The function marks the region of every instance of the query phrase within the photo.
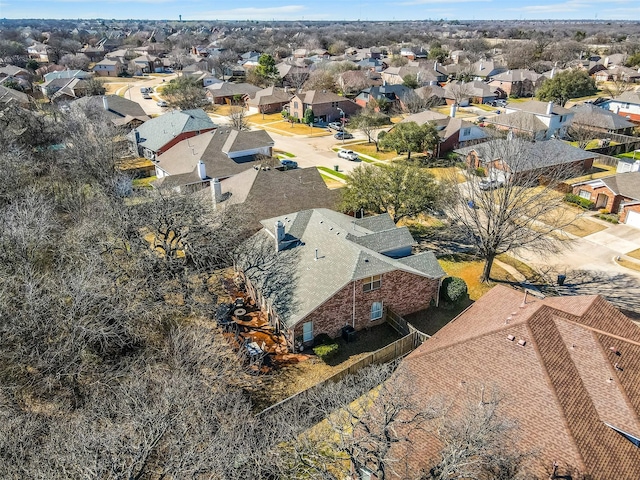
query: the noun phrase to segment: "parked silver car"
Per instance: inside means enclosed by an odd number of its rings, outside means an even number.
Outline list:
[[[343,158],[351,161],[355,161],[359,160],[357,153],[351,150],[348,150],[342,149],[338,151],[338,157]]]

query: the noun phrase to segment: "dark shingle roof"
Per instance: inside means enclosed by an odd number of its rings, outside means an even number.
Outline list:
[[[636,127],[634,123],[630,122],[623,117],[610,111],[591,104],[582,104],[574,106],[571,110],[576,112],[573,119],[573,124],[577,124],[584,125],[589,127],[604,128],[608,130],[616,130]]]
[[[600,180],[611,190],[616,194],[619,195],[636,200],[640,200],[640,172],[629,172],[627,173],[623,173],[608,177],[601,178]]]

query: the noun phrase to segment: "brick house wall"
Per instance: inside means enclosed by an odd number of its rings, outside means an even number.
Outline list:
[[[328,122],[340,120],[341,114],[338,108],[342,109],[347,117],[353,115],[359,111],[362,108],[354,102],[348,99],[333,102],[312,104],[305,104],[297,95],[293,97],[289,103],[289,111],[292,116],[302,119],[306,108],[312,108],[315,117],[324,117],[324,121]]]
[[[580,193],[585,191],[590,193],[590,201],[596,204],[599,195],[606,195],[607,199],[606,205],[598,205],[597,209],[603,208],[610,212],[614,213],[618,210],[620,202],[622,198],[614,194],[610,189],[605,186],[596,187],[587,184],[583,185],[579,185],[573,188],[573,193],[580,196]]]
[[[383,323],[383,318],[374,321],[370,320],[372,303],[381,302],[401,316],[429,308],[432,299],[437,302],[439,291],[440,280],[428,278],[399,270],[382,274],[381,288],[367,292],[363,291],[363,286],[368,280],[361,280],[351,282],[306,317],[298,322],[294,328],[293,337],[297,338],[302,336],[304,323],[312,321],[314,337],[321,333],[325,333],[334,338],[340,336],[342,327],[346,325],[352,325],[352,320],[354,300],[354,284],[355,282],[355,329],[359,330]]]
[[[179,135],[175,137],[169,142],[154,152],[157,157],[175,145],[184,140],[215,129],[215,127],[211,128],[205,129],[198,131],[184,132]],[[143,153],[145,157],[150,158],[147,154],[147,152],[151,152],[147,149],[143,149]],[[152,155],[152,153],[149,154]]]
[[[628,212],[631,211],[640,213],[640,204],[636,205],[633,205],[625,207],[620,213],[619,218],[619,222],[622,223],[626,223],[627,215],[628,217]]]

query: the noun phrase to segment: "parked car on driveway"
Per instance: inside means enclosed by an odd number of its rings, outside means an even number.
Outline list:
[[[286,159],[282,159],[280,162],[284,170],[295,169],[299,166],[298,165],[296,161]]]
[[[328,124],[328,127],[331,129],[339,131],[342,131],[343,127],[341,122],[332,122]]]
[[[355,137],[351,134],[346,132],[340,131],[334,135],[334,139],[335,138],[339,140],[352,139]]]
[[[354,161],[359,160],[357,153],[351,150],[348,150],[342,149],[338,151],[338,156],[341,158],[348,159],[346,160]]]
[[[485,180],[481,180],[479,183],[479,188],[482,190],[491,190],[499,188],[503,186],[504,186],[504,182],[500,180],[496,180],[486,179]]]
[[[159,100],[157,103],[158,106],[163,107],[168,107],[168,103],[167,102],[163,100]]]

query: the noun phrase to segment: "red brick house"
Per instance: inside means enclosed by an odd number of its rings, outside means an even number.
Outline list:
[[[128,136],[134,153],[150,159],[154,159],[178,143],[188,138],[213,130],[216,126],[202,109],[180,111],[174,110],[149,120],[130,132]]]
[[[640,228],[640,172],[629,172],[579,183],[572,185],[573,189],[573,193],[593,202],[597,209],[604,209],[610,212],[619,214],[619,221]]]
[[[286,335],[290,345],[310,345],[317,335],[324,333],[332,337],[339,336],[343,327],[348,325],[358,330],[384,322],[383,308],[389,307],[402,316],[425,309],[438,301],[440,281],[445,274],[431,251],[412,255],[413,238],[406,227],[397,228],[387,214],[358,219],[330,210],[321,208],[306,210],[261,221],[263,229],[245,243],[237,265],[246,282],[249,293],[268,314],[271,324]]]
[[[471,168],[484,168],[493,172],[491,176],[496,176],[503,180],[507,179],[517,183],[519,176],[529,181],[534,177],[540,177],[549,176],[552,171],[554,175],[561,169],[567,179],[592,167],[596,154],[574,147],[563,141],[556,139],[534,142],[515,137],[504,139],[498,139],[472,146],[456,149],[455,153],[464,158],[467,165]]]
[[[491,407],[498,400],[497,417],[514,423],[516,430],[504,446],[525,454],[521,459],[519,478],[569,479],[588,478],[606,480],[640,478],[640,394],[640,328],[599,295],[537,298],[506,286],[496,286],[405,358],[389,381],[391,387],[395,380],[409,379],[416,410],[427,412],[436,400],[447,405],[447,415],[454,416],[469,404]],[[438,433],[438,420],[433,424],[414,429],[408,441],[395,443],[387,457],[394,460],[391,478],[422,478],[420,473],[438,464],[444,444]],[[475,471],[467,478],[498,478]]]
[[[309,108],[313,110],[315,119],[319,122],[330,122],[340,120],[342,115],[341,110],[343,111],[345,116],[348,117],[357,113],[361,110],[361,107],[351,100],[328,91],[322,90],[309,90],[311,91],[302,92],[294,96],[289,103],[289,112],[293,117],[302,119],[306,110]]]

